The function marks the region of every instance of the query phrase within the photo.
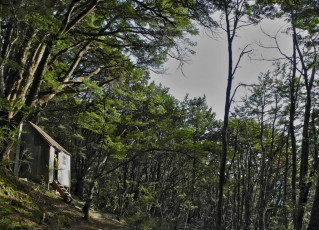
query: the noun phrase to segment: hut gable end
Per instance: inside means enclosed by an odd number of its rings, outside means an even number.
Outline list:
[[[51,137],[44,131],[39,127],[33,123],[31,122],[27,122],[45,139],[48,143],[48,144],[52,146],[59,151],[63,152],[71,156],[71,154],[60,145]]]
[[[15,175],[26,177],[37,182],[41,182],[44,181],[51,184],[55,179],[62,185],[70,188],[71,184],[71,154],[66,150],[44,131],[32,122],[28,122],[20,128],[21,136],[21,149],[19,149],[16,154],[15,167]],[[28,153],[25,155],[21,153]],[[58,161],[57,165],[54,163]]]

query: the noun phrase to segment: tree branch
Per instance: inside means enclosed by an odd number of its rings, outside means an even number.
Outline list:
[[[67,52],[73,50],[75,48],[76,48],[85,42],[87,42],[90,40],[83,40],[81,41],[80,41],[69,47],[60,51],[54,56],[53,57],[51,61],[49,62],[48,67],[48,68],[52,68],[50,67],[56,62],[58,58]]]
[[[60,81],[62,82],[66,82],[71,76],[81,60],[85,52],[89,49],[91,42],[92,41],[88,41],[85,45],[80,51],[74,59],[74,60],[69,69],[65,75]]]
[[[237,90],[238,90],[238,88],[242,86],[245,87],[259,86],[261,85],[255,84],[248,84],[240,83],[235,89],[230,101],[230,106],[231,104],[232,103]]]
[[[242,50],[235,66],[232,72],[232,76],[234,76],[236,71],[238,68],[240,62],[243,56],[248,53],[252,52],[252,50],[245,51],[249,45],[246,45],[243,50]]]
[[[62,32],[64,33],[68,33],[71,28],[72,30],[72,27],[78,23],[86,16],[95,9],[95,8],[99,2],[101,0],[92,0],[91,4],[89,5],[87,9],[86,9],[80,13],[79,13],[77,17],[76,17],[69,23],[68,24]]]

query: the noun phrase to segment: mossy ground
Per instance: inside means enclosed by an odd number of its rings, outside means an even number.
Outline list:
[[[83,215],[81,211],[80,203],[76,203],[76,207],[65,203],[61,197],[52,190],[48,190],[47,185],[42,185],[28,181],[21,180],[13,176],[8,172],[2,168],[0,168],[0,230],[23,229],[94,229],[124,229],[124,224],[112,218],[97,218],[100,216],[92,213],[92,217],[88,222],[82,219]]]

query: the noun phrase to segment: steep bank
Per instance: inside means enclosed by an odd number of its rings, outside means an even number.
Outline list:
[[[88,222],[82,219],[83,215],[81,211],[82,202],[75,200],[75,207],[65,203],[61,197],[51,189],[48,190],[47,186],[20,179],[10,175],[7,171],[0,169],[0,229],[90,229],[94,230],[98,229],[117,230],[125,229],[125,224],[117,220],[110,215],[91,211],[91,219]]]

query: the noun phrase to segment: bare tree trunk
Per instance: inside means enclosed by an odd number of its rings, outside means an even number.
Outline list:
[[[222,132],[222,151],[220,159],[219,182],[218,198],[217,211],[217,229],[221,230],[225,228],[223,221],[223,199],[224,187],[226,180],[226,174],[225,176],[228,148],[228,135],[229,115],[231,103],[231,94],[233,78],[243,55],[247,53],[244,49],[241,53],[235,65],[233,65],[233,41],[236,35],[237,29],[240,27],[239,22],[244,22],[241,19],[245,10],[246,1],[244,0],[242,1],[222,1],[221,5],[219,6],[225,17],[225,21],[226,25],[222,30],[226,31],[228,46],[228,69],[227,80],[226,97],[225,104],[223,125]]]
[[[290,101],[289,122],[289,132],[291,141],[292,155],[292,170],[291,181],[292,193],[291,193],[293,205],[295,206],[296,204],[296,186],[297,164],[297,149],[296,144],[295,129],[294,124],[296,109],[296,100],[299,86],[295,84],[296,73],[297,69],[296,50],[296,40],[294,35],[293,38],[293,56],[292,71],[293,69],[292,75],[290,81]],[[296,212],[294,209],[293,214],[293,222],[295,228],[296,226]]]
[[[226,99],[224,113],[224,117],[222,133],[222,152],[220,164],[219,181],[219,192],[218,196],[217,215],[217,228],[220,229],[224,229],[222,218],[223,214],[223,197],[225,180],[225,176],[227,156],[227,146],[228,142],[227,138],[228,134],[229,114],[230,108],[230,99],[233,76],[233,73],[232,75],[233,70],[232,63],[233,65],[232,54],[232,39],[231,35],[230,22],[228,16],[230,15],[226,14],[227,31],[228,47],[228,77],[226,93]]]

